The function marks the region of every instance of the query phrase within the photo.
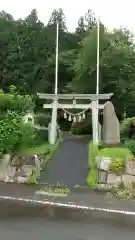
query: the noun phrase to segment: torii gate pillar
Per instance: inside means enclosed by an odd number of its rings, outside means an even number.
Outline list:
[[[51,121],[50,129],[48,129],[49,131],[49,143],[51,144],[55,144],[57,136],[57,102],[59,101],[55,100],[53,102],[52,114]]]
[[[93,140],[93,144],[98,145],[99,143],[99,130],[98,115],[98,109],[97,100],[92,100],[91,105],[92,103],[92,130]]]
[[[51,123],[49,126],[48,132],[49,136],[49,143],[51,144],[55,144],[57,136],[57,110],[58,108],[73,109],[71,108],[82,109],[91,108],[92,110],[92,118],[93,138],[93,143],[97,145],[99,144],[99,130],[98,113],[98,109],[103,109],[104,107],[104,105],[102,104],[98,104],[98,100],[106,100],[110,99],[113,94],[112,93],[104,94],[48,94],[38,93],[38,95],[40,99],[53,100],[53,103],[51,104],[44,104],[44,108],[51,108],[52,110],[52,114]],[[72,100],[86,100],[91,101],[91,104],[87,103],[88,104],[62,104],[58,103],[58,100],[63,100],[61,99]]]

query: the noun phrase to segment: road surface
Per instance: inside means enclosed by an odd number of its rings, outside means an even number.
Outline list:
[[[90,137],[88,136],[82,137],[84,138],[76,139],[75,138],[68,136],[70,137],[66,137],[54,154],[53,159],[47,163],[49,164],[48,165],[44,172],[43,170],[41,173],[40,181],[43,183],[48,183],[50,186],[50,184],[55,185],[58,183],[62,185],[67,185],[69,188],[75,185],[84,185],[86,184],[86,180],[88,173],[88,142],[90,141]]]
[[[53,221],[49,220],[37,219],[33,220],[29,219],[8,219],[10,220],[0,221],[0,239],[2,240],[6,239],[7,240],[25,240],[23,239],[32,240],[106,240],[112,240],[116,239],[121,240],[128,240],[126,239],[134,240],[135,238],[135,229],[131,229],[123,227],[117,227],[102,225],[77,223],[69,221],[63,221],[57,220]]]

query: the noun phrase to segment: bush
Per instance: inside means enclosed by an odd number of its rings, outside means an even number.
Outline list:
[[[9,90],[9,93],[5,94],[1,89],[0,94],[0,108],[1,114],[0,118],[2,119],[2,117],[6,114],[8,110],[12,112],[15,112],[23,116],[26,112],[28,110],[34,107],[34,105],[30,96],[28,95],[22,95],[18,94],[15,87],[11,86]]]
[[[11,86],[9,90],[9,93],[5,94],[1,89],[0,94],[0,153],[4,153],[17,152],[19,148],[23,148],[23,146],[31,146],[34,144],[34,140],[36,136],[36,130],[29,124],[24,123],[23,118],[23,117],[27,110],[29,110],[35,105],[33,105],[31,97],[28,95],[21,95],[17,92],[15,87]]]
[[[110,170],[111,170],[118,173],[122,173],[124,170],[124,161],[122,159],[116,158],[115,160],[111,161],[111,163]]]
[[[135,140],[130,139],[132,140],[127,140],[125,143],[126,147],[130,150],[133,155],[135,156]]]
[[[34,140],[36,136],[36,132],[34,128],[31,125],[24,123],[21,116],[14,112],[12,112],[8,111],[3,120],[0,120],[0,153],[2,153],[17,152],[17,151],[25,146],[31,146],[33,143],[34,145]]]
[[[51,116],[49,115],[47,115],[43,113],[38,113],[36,116],[36,124],[39,124],[37,125],[48,127],[49,122],[51,122]]]
[[[92,123],[91,119],[89,119],[81,122],[73,123],[71,130],[72,134],[76,135],[80,135],[78,134],[82,135],[85,134],[83,135],[88,134],[92,134]]]
[[[31,147],[35,146],[37,137],[37,133],[38,134],[36,129],[29,123],[24,123],[21,119],[20,123],[20,127],[19,132],[20,130],[18,142],[15,147],[14,151],[18,151],[19,150],[20,152],[20,149],[25,149],[23,148]]]
[[[48,142],[48,131],[43,129],[38,129],[37,132],[37,136],[35,140],[36,145],[37,144],[40,144],[46,142]]]
[[[130,138],[131,126],[132,122],[134,118],[125,118],[121,123],[120,129],[121,139],[121,140],[125,140],[124,141]]]
[[[20,130],[19,124],[21,119],[19,115],[18,115],[14,112],[12,112],[8,111],[4,119],[0,120],[0,153],[7,153],[12,152],[19,140],[19,136]]]

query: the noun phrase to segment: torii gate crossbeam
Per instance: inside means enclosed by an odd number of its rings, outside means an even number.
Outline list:
[[[50,131],[50,144],[54,144],[56,140],[56,136],[57,118],[57,110],[58,108],[69,109],[92,109],[92,122],[93,142],[94,144],[98,144],[99,142],[99,138],[98,119],[98,113],[97,109],[102,109],[104,108],[104,104],[98,104],[97,100],[106,100],[110,99],[113,94],[112,93],[106,94],[47,94],[39,93],[36,95],[38,95],[40,99],[51,100],[52,100],[52,103],[48,104],[48,103],[43,105],[44,108],[51,108],[52,110],[52,115]],[[63,99],[64,100],[73,100],[73,103],[71,104],[62,104],[58,101]],[[76,100],[88,100],[92,102],[87,104],[82,104],[76,103]]]

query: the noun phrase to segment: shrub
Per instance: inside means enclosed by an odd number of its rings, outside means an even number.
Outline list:
[[[130,134],[131,128],[130,129],[133,119],[135,118],[125,118],[121,123],[120,129],[121,137],[122,140],[126,140],[130,138]]]
[[[124,170],[124,161],[122,159],[116,158],[115,160],[111,161],[111,163],[110,170],[111,170],[118,173],[122,173]]]
[[[5,153],[12,152],[19,140],[19,134],[20,132],[19,127],[20,129],[19,124],[21,120],[20,116],[13,112],[8,111],[4,119],[0,120],[0,151],[1,153]]]
[[[51,116],[49,114],[47,115],[44,113],[40,113],[36,114],[36,124],[39,124],[37,125],[48,127],[49,122],[51,122]]]
[[[4,153],[15,152],[17,151],[25,145],[30,146],[34,144],[34,140],[36,136],[36,132],[34,128],[29,124],[24,123],[22,118],[27,110],[28,110],[34,106],[31,97],[28,95],[21,95],[17,92],[15,87],[11,86],[9,90],[9,93],[5,94],[1,89],[0,94],[0,153]]]
[[[4,154],[2,153],[16,152],[21,148],[23,148],[23,146],[30,146],[35,143],[34,142],[34,141],[36,134],[35,130],[31,125],[27,124],[24,123],[21,116],[14,112],[12,112],[8,111],[3,120],[0,120],[0,153]]]
[[[30,96],[28,95],[21,95],[18,93],[17,92],[15,87],[11,86],[9,90],[9,93],[5,94],[1,89],[0,94],[0,103],[1,119],[2,119],[8,110],[12,112],[15,112],[23,116],[27,110],[34,107],[34,105]]]
[[[38,129],[37,131],[37,135],[35,140],[36,142],[36,144],[40,144],[44,142],[47,142],[48,140],[48,131],[43,129]]]
[[[82,122],[73,123],[71,130],[72,134],[77,135],[82,134],[80,135],[85,134],[92,134],[92,123],[91,119],[87,119],[89,120],[80,121]]]
[[[125,143],[126,147],[130,150],[133,155],[135,156],[135,140],[130,139],[132,140],[127,140]]]
[[[20,124],[19,133],[19,137],[18,142],[15,147],[15,151],[19,151],[18,150],[20,151],[20,149],[25,149],[23,148],[31,147],[35,146],[37,137],[37,130],[29,123],[24,123],[21,119]]]

